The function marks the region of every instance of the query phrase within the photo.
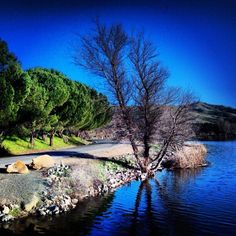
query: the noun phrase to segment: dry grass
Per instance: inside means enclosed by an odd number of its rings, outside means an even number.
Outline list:
[[[171,159],[172,160],[168,160],[170,164],[171,163],[172,163],[170,167],[173,168],[179,168],[183,169],[188,168],[196,168],[200,166],[204,166],[206,163],[205,156],[206,158],[207,151],[206,147],[202,144],[188,144],[190,145],[185,145],[182,149],[177,151]]]
[[[205,159],[207,151],[206,147],[202,144],[195,143],[193,144],[187,144],[181,149],[177,151],[170,157],[165,158],[162,163],[163,168],[173,169],[178,168],[183,169],[192,168],[196,168],[200,166],[204,166],[206,165],[206,161]]]

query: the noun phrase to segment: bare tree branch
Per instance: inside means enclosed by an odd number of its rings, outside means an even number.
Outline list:
[[[169,153],[181,147],[185,141],[191,137],[192,133],[190,122],[189,110],[193,101],[193,94],[174,88],[169,88],[166,83],[169,75],[168,71],[163,67],[158,59],[158,54],[156,49],[152,43],[144,38],[144,34],[139,34],[132,38],[128,36],[120,24],[108,26],[102,25],[97,19],[95,32],[91,35],[81,37],[81,46],[80,50],[76,50],[76,54],[74,58],[75,63],[102,78],[108,91],[112,94],[115,102],[119,106],[116,109],[116,119],[118,128],[129,140],[133,149],[134,155],[141,170],[151,176],[155,170],[159,167],[162,160]],[[150,154],[152,144],[158,144],[159,148],[157,152]],[[141,143],[142,149],[141,153],[138,148],[138,143]]]

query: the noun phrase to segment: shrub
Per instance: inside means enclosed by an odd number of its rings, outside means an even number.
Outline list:
[[[206,165],[206,161],[205,159],[207,151],[206,147],[202,144],[190,144],[192,145],[187,145],[183,146],[183,148],[175,152],[171,158],[166,159],[163,163],[163,167],[172,168],[183,168],[181,169],[188,168],[197,168],[197,167]]]

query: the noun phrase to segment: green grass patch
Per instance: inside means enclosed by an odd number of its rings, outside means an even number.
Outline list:
[[[49,138],[45,139],[47,140],[45,141],[39,138],[35,138],[35,144],[33,149],[29,143],[29,138],[20,138],[16,136],[10,136],[12,137],[8,137],[4,140],[3,145],[4,149],[10,154],[14,155],[25,154],[33,152],[51,150],[53,150],[61,148],[65,148],[77,145],[84,145],[89,143],[85,140],[84,140],[79,137],[71,136],[72,137],[67,136],[68,141],[66,144],[61,137],[55,136],[54,140],[54,144],[53,147],[49,146]]]
[[[11,209],[9,213],[9,215],[10,215],[16,218],[17,216],[18,218],[21,214],[21,212],[20,208],[16,207],[12,209]]]
[[[152,148],[153,150],[158,152],[159,150],[160,152],[161,146],[160,144],[152,144],[151,146],[151,150]]]

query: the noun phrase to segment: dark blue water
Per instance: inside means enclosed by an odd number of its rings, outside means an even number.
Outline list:
[[[232,142],[206,142],[208,150],[207,160],[211,163],[210,166],[193,170],[169,171],[158,172],[155,178],[145,183],[135,181],[128,185],[122,187],[115,192],[106,196],[88,200],[71,213],[51,218],[28,218],[9,225],[7,230],[0,231],[0,234],[5,233],[12,235],[12,232],[20,232],[25,235],[39,234],[54,235],[146,235],[217,235],[221,236],[236,235],[236,141]]]

